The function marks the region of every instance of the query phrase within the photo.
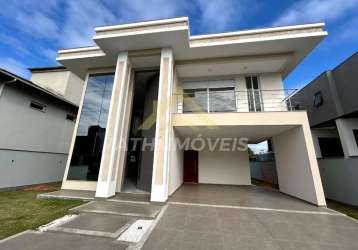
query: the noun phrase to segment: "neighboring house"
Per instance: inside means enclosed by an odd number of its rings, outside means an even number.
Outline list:
[[[78,77],[62,66],[57,67],[35,68],[30,68],[31,74],[31,81],[40,86],[62,97],[77,106],[79,106],[83,89],[84,81]]]
[[[66,161],[77,114],[78,108],[74,103],[48,90],[43,88],[28,80],[22,78],[5,70],[0,69],[0,172],[0,188],[5,188],[52,182],[56,182],[61,181],[65,168]]]
[[[312,132],[316,153],[318,159],[325,192],[327,198],[358,206],[358,187],[357,183],[358,173],[358,100],[357,96],[358,92],[358,51],[334,69],[324,72],[293,96],[296,102],[305,103],[301,108],[307,110]]]
[[[236,139],[247,138],[249,143],[258,143],[272,138],[280,191],[287,194],[320,206],[326,205],[306,111],[294,111],[289,103],[289,96],[292,90],[284,90],[283,81],[327,34],[322,23],[194,36],[189,35],[188,18],[169,19],[95,28],[94,42],[98,45],[91,47],[59,50],[57,60],[73,73],[85,80],[85,89],[80,106],[80,116],[77,121],[61,189],[96,191],[96,197],[111,197],[117,192],[150,192],[152,201],[165,202],[184,182],[239,185],[251,185],[249,159],[247,149],[239,150],[235,145],[226,149],[193,143],[217,138],[235,143]],[[178,143],[187,139],[191,140],[188,147],[183,149]],[[153,138],[156,144],[150,143]]]

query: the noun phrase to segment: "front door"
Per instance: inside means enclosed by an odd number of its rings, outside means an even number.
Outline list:
[[[198,183],[198,151],[190,150],[186,151],[184,151],[184,182],[187,183]]]

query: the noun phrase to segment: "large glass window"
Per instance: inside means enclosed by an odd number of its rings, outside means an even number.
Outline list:
[[[206,88],[202,88],[198,89],[184,89],[183,104],[183,112],[207,112],[208,95],[207,90]]]
[[[209,89],[210,97],[209,95],[210,107],[210,112],[231,112],[236,111],[236,103],[235,92],[234,87],[227,87],[223,88],[211,88]]]
[[[78,128],[67,179],[70,180],[78,180],[97,181],[101,160],[103,146],[110,103],[114,77],[114,73],[110,73],[108,74],[98,74],[89,76],[88,82],[86,90]]]

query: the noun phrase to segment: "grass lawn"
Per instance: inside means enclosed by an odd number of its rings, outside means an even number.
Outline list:
[[[56,187],[52,187],[39,190],[35,188],[13,191],[0,191],[0,240],[17,233],[30,229],[36,229],[41,225],[49,223],[49,222],[65,215],[70,208],[83,204],[83,201],[63,200],[42,200],[36,199],[37,194],[56,190]]]
[[[347,215],[358,220],[358,207],[348,205],[337,202],[331,200],[327,200],[327,207],[329,208],[337,211]]]

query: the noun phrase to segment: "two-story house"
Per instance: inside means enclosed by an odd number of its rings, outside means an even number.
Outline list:
[[[251,185],[249,159],[245,143],[257,143],[272,138],[280,191],[287,194],[320,206],[326,204],[306,111],[296,111],[290,103],[291,90],[284,89],[283,80],[327,34],[322,23],[193,36],[190,35],[188,17],[110,26],[96,27],[93,39],[97,46],[60,50],[56,59],[73,73],[86,81],[63,182],[62,189],[96,191],[96,197],[111,197],[117,192],[149,192],[153,201],[165,202],[184,182],[196,183],[242,185]]]

